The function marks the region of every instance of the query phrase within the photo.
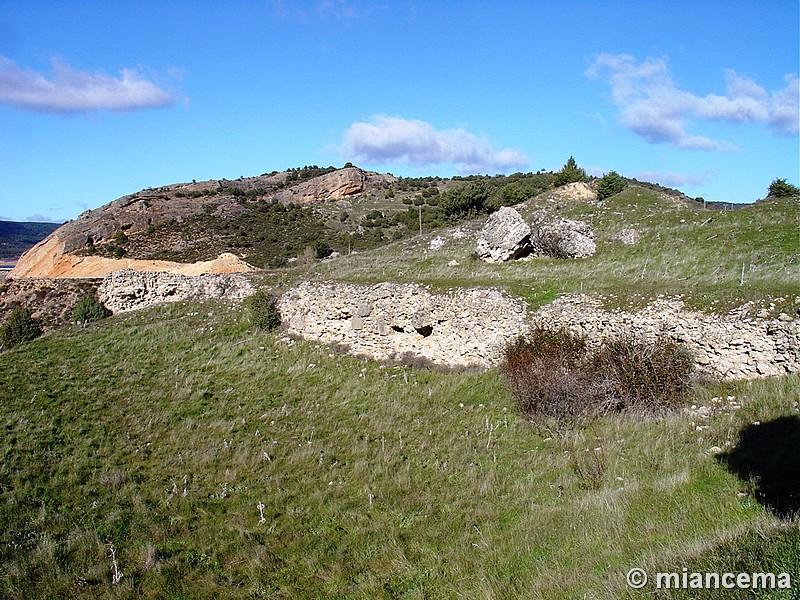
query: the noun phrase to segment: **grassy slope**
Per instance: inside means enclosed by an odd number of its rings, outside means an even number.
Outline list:
[[[543,195],[519,209],[525,216],[537,208],[546,208],[550,214],[585,220],[593,225],[598,248],[595,256],[581,260],[537,258],[530,261],[496,265],[473,260],[475,235],[453,240],[438,230],[423,237],[400,241],[378,253],[355,254],[324,266],[321,277],[372,282],[387,280],[425,282],[441,288],[456,285],[489,285],[503,287],[537,305],[549,302],[560,293],[581,291],[608,296],[610,304],[638,305],[660,294],[685,294],[689,304],[702,309],[721,310],[753,300],[793,314],[800,303],[800,261],[797,253],[800,246],[800,209],[796,198],[763,202],[733,211],[710,210],[661,197],[655,192],[635,186],[599,205],[580,202],[563,202],[560,210]],[[614,234],[631,225],[641,233],[641,242],[629,247],[613,240]],[[447,242],[441,250],[431,251],[428,244],[435,235],[445,235]],[[484,220],[464,224],[461,228],[476,232]],[[454,259],[458,266],[447,266]]]
[[[727,471],[707,450],[734,442],[742,426],[783,416],[797,419],[798,376],[731,385],[708,392],[736,395],[745,405],[739,412],[718,414],[699,433],[691,417],[680,414],[658,421],[632,417],[607,420],[563,438],[551,439],[522,423],[496,374],[460,374],[390,369],[303,343],[288,345],[271,335],[249,333],[244,319],[226,306],[179,304],[112,318],[87,329],[63,329],[0,357],[0,596],[10,598],[247,598],[254,597],[425,598],[557,598],[625,596],[624,573],[632,566],[666,570],[715,565],[715,558],[761,547],[768,558],[745,559],[742,569],[789,569],[800,580],[799,540],[753,499],[749,485]],[[124,578],[112,586],[111,543]]]

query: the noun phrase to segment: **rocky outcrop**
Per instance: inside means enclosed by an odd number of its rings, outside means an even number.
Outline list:
[[[7,277],[12,278],[92,278],[101,277],[118,270],[157,271],[188,275],[196,275],[208,273],[238,273],[252,271],[256,268],[230,253],[224,253],[212,260],[192,263],[181,263],[157,260],[142,260],[122,258],[117,259],[95,256],[85,256],[61,253],[57,250],[58,240],[52,239],[40,247],[35,247],[30,253],[25,255],[26,261],[20,260]]]
[[[530,241],[533,253],[537,255],[559,258],[583,258],[591,256],[596,252],[596,245],[593,238],[593,231],[590,225],[582,221],[560,218],[555,220],[542,222],[536,226]]]
[[[10,277],[79,277],[101,275],[120,268],[140,269],[139,263],[103,262],[110,260],[99,256],[112,254],[113,246],[106,245],[122,233],[131,240],[126,257],[134,259],[149,259],[186,246],[181,232],[167,226],[207,215],[223,220],[245,214],[255,206],[255,202],[308,204],[341,200],[397,180],[393,176],[367,172],[355,167],[347,167],[296,183],[288,180],[288,172],[234,180],[216,180],[176,184],[141,191],[118,199],[100,208],[82,213],[77,219],[67,222],[22,256]],[[234,246],[227,242],[223,241],[211,251],[192,258],[207,259]],[[218,231],[208,231],[209,238],[221,237]],[[112,265],[109,269],[98,265]]]
[[[603,310],[598,299],[579,294],[564,297],[538,310],[532,317],[533,322],[551,328],[563,327],[585,336],[590,342],[597,343],[604,339],[628,334],[638,338],[653,339],[658,336],[664,336],[684,346],[694,355],[698,369],[707,374],[728,379],[749,379],[800,371],[800,322],[784,314],[776,318],[747,317],[741,309],[722,316],[688,310],[680,299],[662,299],[637,312]]]
[[[278,306],[289,334],[347,348],[350,352],[384,361],[425,361],[448,367],[474,367],[485,368],[497,362],[503,347],[525,328],[526,307],[522,301],[513,299],[494,289],[462,289],[436,294],[419,285],[384,283],[373,286],[306,282],[280,296]]]
[[[356,167],[350,167],[337,170],[296,185],[289,189],[284,190],[272,196],[272,200],[285,204],[292,203],[304,205],[309,203],[326,202],[341,200],[364,191],[367,183],[367,173]]]
[[[98,297],[112,312],[116,313],[139,309],[167,302],[174,302],[191,299],[221,299],[239,302],[255,292],[255,286],[242,274],[205,274],[194,276],[188,276],[175,273],[124,270],[109,274],[103,280],[98,289]]]
[[[486,224],[478,235],[476,250],[478,257],[486,262],[496,263],[509,261],[523,256],[530,251],[530,239],[531,229],[520,214],[512,207],[503,207],[489,216]]]

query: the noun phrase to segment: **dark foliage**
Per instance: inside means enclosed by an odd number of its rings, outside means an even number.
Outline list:
[[[614,171],[611,171],[603,176],[598,182],[597,193],[599,199],[603,200],[622,191],[627,187],[628,183],[626,179]]]
[[[259,290],[245,300],[245,305],[248,310],[252,326],[255,328],[271,331],[279,327],[281,323],[281,316],[275,300],[266,290]]]
[[[770,185],[768,189],[768,197],[790,197],[800,195],[800,188],[789,183],[784,179],[778,179],[776,178]]]
[[[24,342],[32,340],[38,337],[42,334],[42,329],[38,320],[33,317],[30,309],[22,307],[17,307],[9,316],[0,328],[0,345],[9,348],[14,347]]]
[[[100,301],[93,295],[85,295],[74,306],[72,314],[74,322],[80,323],[84,323],[96,321],[102,319],[111,315],[111,311]]]
[[[553,176],[553,185],[560,186],[576,182],[583,182],[588,180],[585,170],[579,167],[573,156],[570,156],[567,162],[562,168],[562,169]]]
[[[625,338],[610,341],[591,351],[584,338],[566,330],[552,330],[536,327],[526,336],[517,340],[506,349],[501,369],[522,413],[535,422],[554,422],[559,426],[581,424],[608,413],[632,410],[655,413],[674,407],[689,389],[693,364],[691,357],[685,350],[668,340],[647,342]]]

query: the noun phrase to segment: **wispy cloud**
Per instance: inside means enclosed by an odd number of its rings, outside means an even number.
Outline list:
[[[633,175],[634,178],[643,181],[658,183],[667,187],[700,186],[708,182],[714,175],[714,171],[706,171],[700,174],[691,174],[676,172],[644,171]]]
[[[55,219],[38,214],[28,216],[25,220],[28,222],[55,223],[63,223],[65,219]]]
[[[276,14],[283,18],[295,20],[303,23],[313,19],[324,19],[331,18],[339,20],[347,20],[359,17],[366,12],[361,6],[349,0],[321,0],[311,3],[292,0],[273,0],[273,7]]]
[[[613,102],[621,109],[620,118],[623,125],[650,143],[665,143],[681,148],[707,150],[736,150],[735,145],[690,133],[687,128],[691,119],[702,119],[732,123],[765,123],[772,133],[783,135],[798,135],[798,80],[796,76],[786,76],[786,88],[771,93],[755,82],[739,75],[733,70],[726,70],[726,95],[709,94],[702,97],[678,87],[674,81],[666,59],[649,57],[640,62],[632,55],[603,53],[596,56],[586,75],[591,78],[603,79],[610,85]]]
[[[344,135],[340,150],[343,156],[375,164],[400,163],[416,166],[426,166],[438,164],[454,164],[461,173],[474,173],[495,172],[524,167],[529,163],[527,157],[518,150],[511,149],[495,150],[488,140],[478,137],[463,128],[441,130],[426,122],[387,116],[375,116],[368,122],[358,122],[351,125]]]
[[[164,107],[175,104],[177,99],[173,94],[155,84],[135,69],[123,69],[118,77],[113,77],[102,72],[79,71],[58,60],[52,60],[52,73],[49,77],[30,69],[22,68],[5,56],[0,55],[0,103],[22,110],[63,114],[104,110],[113,111],[127,111],[144,108]]]

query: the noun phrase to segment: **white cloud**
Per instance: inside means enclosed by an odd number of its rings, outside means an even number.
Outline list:
[[[119,111],[168,106],[177,102],[174,95],[158,86],[133,69],[123,69],[117,79],[102,72],[90,72],[74,70],[68,65],[57,60],[52,61],[52,74],[50,78],[30,69],[24,69],[8,58],[0,55],[0,103],[24,110],[55,113],[70,113],[102,110]]]
[[[631,54],[598,54],[585,74],[591,78],[602,78],[611,86],[612,100],[621,110],[620,118],[623,125],[650,143],[665,143],[682,148],[708,150],[737,150],[732,144],[689,133],[686,126],[692,118],[735,123],[766,123],[774,134],[796,135],[798,131],[798,79],[794,76],[786,76],[787,86],[784,90],[770,94],[761,86],[730,69],[726,71],[726,95],[709,94],[703,97],[681,89],[674,82],[666,59],[649,57],[639,63]]]
[[[427,122],[387,116],[376,116],[369,122],[359,122],[352,124],[344,134],[340,152],[347,158],[375,164],[402,163],[417,166],[453,163],[461,173],[479,173],[504,171],[524,167],[529,163],[527,157],[518,150],[511,149],[495,150],[488,140],[478,137],[464,129],[439,130]]]

